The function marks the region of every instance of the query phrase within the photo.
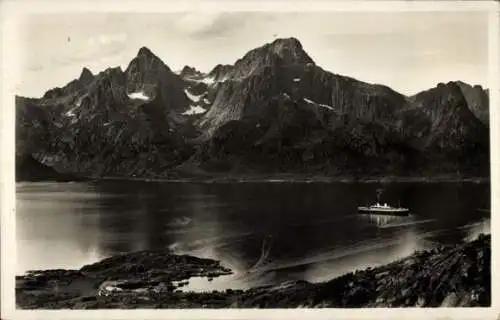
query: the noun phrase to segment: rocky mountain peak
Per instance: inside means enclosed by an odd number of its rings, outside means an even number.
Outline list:
[[[79,80],[84,86],[89,84],[94,80],[94,76],[90,70],[88,68],[84,67],[80,75]]]
[[[287,63],[300,63],[305,64],[310,63],[314,63],[311,57],[305,52],[301,43],[299,40],[293,37],[288,38],[284,38],[278,39],[274,41],[270,44],[270,50],[278,55]]]
[[[443,107],[450,106],[448,107],[460,105],[458,102],[465,102],[464,94],[463,95],[459,85],[455,81],[451,81],[447,83],[440,83],[435,87],[429,90],[417,94],[417,97],[426,98],[426,105],[430,106],[434,105],[435,106]]]
[[[208,171],[239,170],[257,172],[291,172],[333,174],[412,174],[419,171],[454,173],[458,168],[468,173],[484,173],[488,168],[488,90],[458,81],[443,83],[410,97],[406,97],[385,86],[372,84],[329,72],[316,65],[297,38],[277,39],[249,51],[233,64],[219,64],[207,74],[186,65],[178,75],[146,47],[141,47],[126,69],[110,68],[95,75],[84,67],[79,77],[62,88],[56,88],[47,93],[45,99],[16,99],[18,110],[18,140],[26,153],[61,156],[59,165],[69,172],[82,172],[101,175],[148,175],[185,165],[182,170],[198,167]],[[201,114],[188,113],[203,108]]]
[[[136,56],[130,63],[125,72],[125,73],[129,74],[131,72],[139,71],[143,71],[146,69],[165,69],[171,72],[170,68],[156,55],[147,47],[143,46],[139,50]]]
[[[218,64],[209,72],[208,76],[218,81],[226,77],[230,72],[233,68],[233,66],[232,65],[224,64]]]
[[[128,99],[125,93],[123,85],[124,81],[124,74],[120,78],[117,73],[107,72],[103,72],[98,75],[86,94],[82,98],[78,108],[73,113],[75,114],[75,118],[82,122],[85,126],[99,120],[104,121],[116,113],[126,109]]]
[[[456,81],[457,86],[460,88],[467,102],[468,107],[479,120],[484,124],[489,125],[489,91],[484,89],[481,85],[475,85],[473,86],[461,81]]]
[[[75,79],[66,84],[64,87],[58,87],[48,90],[43,96],[44,99],[55,99],[75,94],[80,91],[85,89],[88,86],[94,81],[94,76],[88,68],[84,67],[78,79]]]
[[[162,82],[170,82],[168,80],[176,77],[165,63],[158,57],[154,54],[146,47],[141,47],[138,52],[137,56],[132,60],[125,71],[127,86],[127,92],[137,92],[142,91],[152,95],[156,87]]]
[[[484,90],[482,86],[480,85],[472,85],[463,81],[459,80],[455,81],[452,82],[462,88],[471,88]]]
[[[124,73],[120,67],[114,67],[112,68],[108,68],[98,74],[95,78],[94,84],[98,84],[104,82],[111,82],[115,84],[117,84],[124,85],[125,75]]]
[[[196,68],[185,65],[179,74],[181,78],[190,77],[201,76],[201,72],[196,69]]]
[[[90,85],[86,96],[87,98],[83,99],[82,106],[86,108],[93,109],[109,105],[113,105],[124,104],[126,100],[123,88],[125,81],[125,75],[119,66],[114,68],[108,68],[97,75],[91,86]]]
[[[137,54],[138,58],[139,56],[150,57],[156,57],[156,56],[150,49],[145,46],[144,46],[140,48]]]
[[[280,66],[284,66],[288,67],[293,66],[303,66],[314,65],[314,61],[312,59],[304,50],[300,41],[293,37],[291,38],[285,38],[277,39],[260,47],[254,49],[245,54],[241,59],[237,60],[231,73],[230,78],[236,78],[247,77],[260,72],[263,68]]]

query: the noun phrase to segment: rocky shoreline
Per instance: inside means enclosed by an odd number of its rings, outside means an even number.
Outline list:
[[[309,307],[313,308],[332,307],[348,308],[371,307],[486,307],[491,305],[491,235],[480,235],[477,239],[453,246],[443,246],[426,251],[419,251],[406,258],[383,266],[352,272],[326,282],[314,283],[303,281],[291,281],[277,285],[254,288],[246,290],[232,290],[205,292],[185,292],[178,289],[194,277],[214,278],[234,273],[216,260],[198,258],[186,255],[176,255],[167,250],[142,251],[112,257],[76,270],[57,270],[31,271],[24,275],[16,277],[16,303],[19,308],[28,309],[169,308],[288,308]]]
[[[353,176],[317,176],[292,174],[260,175],[194,175],[189,177],[155,176],[104,176],[100,177],[94,176],[75,176],[67,174],[54,175],[42,178],[30,176],[25,175],[16,175],[16,182],[88,182],[111,181],[127,181],[150,182],[179,183],[194,183],[213,184],[236,183],[359,183],[368,184],[373,183],[377,184],[392,183],[474,183],[479,184],[486,183],[490,183],[490,177],[474,176],[466,177],[455,176],[449,175],[435,176],[370,176],[361,178]]]
[[[371,177],[360,178],[345,176],[322,177],[284,176],[226,176],[220,177],[203,177],[181,178],[155,177],[121,177],[117,176],[101,177],[76,177],[70,176],[61,178],[57,177],[44,179],[16,177],[16,182],[87,182],[110,181],[128,181],[151,182],[180,183],[204,183],[208,184],[217,183],[367,183],[365,184],[374,183],[490,183],[490,177],[456,177],[448,176],[438,177],[434,176],[430,177],[401,177],[397,176]]]
[[[411,177],[397,176],[369,177],[359,178],[347,176],[334,176],[330,177],[320,176],[322,177],[296,176],[289,175],[283,176],[230,176],[226,175],[221,177],[205,177],[183,178],[176,179],[174,178],[150,177],[105,177],[92,180],[97,181],[101,180],[110,181],[137,181],[158,182],[181,183],[490,183],[490,177],[459,177],[447,176]]]

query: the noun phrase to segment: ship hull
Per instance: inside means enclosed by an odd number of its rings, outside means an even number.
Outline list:
[[[366,207],[358,207],[358,211],[359,213],[368,214],[387,215],[400,216],[408,216],[409,214],[409,209],[402,208],[384,209],[377,209]]]

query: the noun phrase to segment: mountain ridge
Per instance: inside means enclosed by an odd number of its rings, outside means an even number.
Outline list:
[[[329,72],[346,78],[350,78],[355,80],[369,85],[382,86],[389,88],[394,91],[406,97],[410,98],[416,95],[421,92],[430,89],[428,88],[423,88],[419,91],[415,93],[411,94],[410,93],[406,94],[394,89],[388,85],[381,83],[376,82],[372,82],[365,80],[360,80],[360,78],[356,77],[349,76],[345,74],[336,73],[329,71]],[[230,64],[218,64],[205,73],[201,71],[195,67],[190,65],[186,65],[176,73],[179,73],[181,75],[183,69],[191,69],[197,73],[211,77],[215,74],[222,68],[228,68],[234,66]],[[15,95],[20,97],[32,99],[39,99],[43,98],[44,94],[52,90],[59,88],[63,88],[74,80],[67,82],[63,87],[55,87],[51,89],[48,89],[45,93],[40,96],[32,96],[24,95],[20,93]],[[461,83],[465,86],[468,86],[472,88],[476,88],[478,87],[487,92],[490,90],[479,84],[473,84],[465,82],[457,79],[458,80],[450,80],[449,82]],[[80,77],[75,79],[81,80],[82,74],[83,73],[88,71],[89,75],[93,75],[91,70],[84,66],[80,74]],[[139,51],[143,48],[147,50],[157,57],[148,47],[144,46],[140,48],[139,47]],[[107,67],[110,68],[117,68],[124,69],[117,65],[116,67]],[[438,85],[443,82],[436,82],[434,86]],[[241,58],[235,61],[241,60]],[[297,38],[291,37],[295,39]]]
[[[425,173],[429,172],[478,175],[489,175],[488,92],[480,86],[472,86],[461,81],[451,81],[420,92],[413,96],[406,96],[385,85],[373,84],[327,71],[315,64],[298,39],[293,37],[275,40],[249,51],[231,65],[218,64],[206,74],[187,65],[176,74],[147,47],[141,47],[125,69],[109,68],[94,75],[89,69],[83,68],[80,76],[63,87],[50,89],[39,99],[16,97],[18,146],[43,163],[68,173],[87,175],[158,176],[176,175],[188,168],[196,168],[193,172],[308,173],[331,175],[343,173],[355,175]]]

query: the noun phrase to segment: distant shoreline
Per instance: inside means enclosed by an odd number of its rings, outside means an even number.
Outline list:
[[[338,177],[323,177],[285,176],[278,176],[235,176],[213,177],[203,177],[181,178],[174,179],[170,178],[154,177],[150,178],[144,177],[111,177],[91,178],[91,180],[114,181],[134,181],[157,182],[180,183],[459,183],[463,182],[470,183],[490,183],[490,177],[470,177],[462,178],[446,176],[436,177],[399,177],[395,176],[379,177],[370,177],[360,178],[336,176]]]
[[[365,184],[374,183],[475,183],[482,184],[491,182],[490,177],[453,177],[449,176],[427,177],[406,177],[402,176],[370,177],[359,178],[338,176],[336,177],[320,177],[316,176],[310,177],[286,175],[288,176],[225,176],[221,177],[215,176],[180,178],[156,177],[126,177],[116,176],[94,177],[81,177],[74,179],[30,179],[16,180],[16,182],[70,182],[101,181],[129,181],[152,182],[179,183],[361,183]]]

